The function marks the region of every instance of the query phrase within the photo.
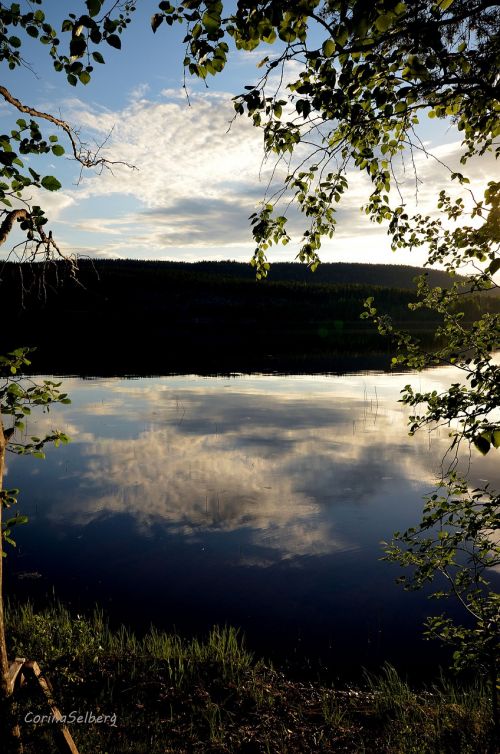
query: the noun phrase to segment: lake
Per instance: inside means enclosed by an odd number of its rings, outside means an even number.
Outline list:
[[[213,623],[239,625],[250,648],[290,667],[346,677],[389,660],[408,672],[427,672],[446,660],[438,645],[421,639],[421,624],[426,614],[446,608],[442,602],[430,602],[424,593],[405,593],[395,582],[400,567],[381,561],[381,541],[418,521],[423,495],[431,491],[449,441],[445,429],[407,436],[407,409],[398,402],[400,390],[409,382],[420,388],[441,390],[456,377],[452,369],[441,368],[418,375],[374,373],[344,375],[237,375],[229,377],[172,376],[148,378],[64,379],[63,384],[73,401],[29,422],[29,433],[39,435],[55,426],[73,438],[69,446],[49,449],[45,461],[10,455],[5,485],[22,489],[18,507],[31,521],[16,531],[18,547],[8,553],[6,590],[39,602],[55,597],[81,611],[100,605],[114,624],[123,622],[141,632],[152,624],[188,635],[205,633]],[[473,456],[472,481],[500,482],[497,457],[492,452],[484,458]]]

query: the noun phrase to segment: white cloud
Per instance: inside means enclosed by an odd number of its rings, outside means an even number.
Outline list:
[[[161,102],[142,101],[134,102],[121,112],[113,113],[75,110],[75,115],[89,127],[103,134],[113,129],[111,145],[107,150],[108,159],[122,160],[137,167],[137,171],[132,171],[122,166],[116,166],[111,173],[84,178],[80,197],[106,195],[113,193],[130,194],[148,208],[171,207],[180,199],[192,197],[231,197],[233,184],[251,181],[254,176],[255,156],[260,147],[260,138],[248,122],[238,120],[227,134],[232,114],[230,96],[211,92],[205,95],[196,95],[190,107],[179,98]]]
[[[100,255],[166,258],[186,258],[242,256],[248,258],[253,247],[249,217],[265,194],[272,172],[272,160],[262,164],[262,135],[247,118],[239,118],[230,125],[234,113],[230,94],[210,90],[194,92],[189,106],[183,90],[164,89],[158,102],[147,98],[147,84],[132,91],[129,104],[118,112],[101,107],[91,108],[76,99],[64,102],[65,116],[91,135],[89,142],[101,143],[109,136],[103,152],[108,159],[136,165],[137,171],[120,164],[100,175],[86,174],[78,187],[67,194],[65,239]],[[421,264],[426,252],[389,254],[390,244],[384,227],[372,224],[359,208],[367,200],[372,187],[368,177],[353,167],[348,172],[349,192],[339,206],[337,230],[333,240],[324,242],[322,259],[347,259]],[[419,180],[418,211],[429,212],[435,207],[437,192],[449,174],[437,160],[447,162],[453,170],[459,169],[460,145],[457,141],[432,149],[438,160],[417,152],[414,161]],[[289,227],[295,242],[271,253],[278,259],[294,258],[307,220],[292,208],[288,211]],[[495,174],[490,157],[472,161],[463,171],[471,175],[471,187],[478,193],[486,180]],[[415,178],[412,164],[407,155],[405,166],[395,166],[409,211],[414,211]],[[278,186],[287,170],[282,163],[272,181]],[[100,199],[106,201],[97,217],[95,206]]]
[[[130,94],[131,98],[135,100],[144,98],[146,94],[150,91],[150,85],[147,83],[142,83],[137,86],[131,90]]]

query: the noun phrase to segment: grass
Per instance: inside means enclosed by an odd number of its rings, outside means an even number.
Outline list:
[[[99,610],[89,617],[74,616],[59,603],[37,613],[30,604],[11,606],[6,619],[11,654],[36,659],[54,686],[55,696],[64,715],[73,712],[116,715],[116,724],[75,724],[68,726],[82,754],[186,754],[191,753],[285,754],[333,752],[384,754],[486,754],[493,752],[487,690],[480,682],[464,688],[442,678],[426,689],[415,690],[389,665],[377,675],[367,675],[361,688],[339,688],[293,680],[251,656],[237,630],[230,627],[213,628],[204,641],[164,633],[153,628],[141,639],[123,627],[113,632]],[[46,713],[41,700],[25,687],[16,696],[16,712],[21,722],[25,754],[53,753],[52,726],[22,722],[27,712]]]
[[[367,684],[372,696],[373,713],[383,725],[384,721],[390,725],[390,734],[387,738],[387,744],[392,750],[407,754],[421,754],[425,752],[460,752],[474,754],[478,751],[488,751],[487,742],[481,743],[487,718],[486,711],[489,705],[488,689],[480,681],[462,688],[441,675],[440,681],[417,693],[398,674],[392,666],[386,664],[378,676],[366,676]]]

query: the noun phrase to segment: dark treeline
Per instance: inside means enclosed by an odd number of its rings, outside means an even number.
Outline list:
[[[414,298],[412,279],[422,271],[417,268],[379,265],[324,264],[313,274],[301,265],[289,263],[275,264],[267,281],[256,282],[251,266],[232,262],[171,263],[124,260],[84,260],[79,263],[78,279],[74,281],[63,264],[49,266],[43,275],[41,265],[6,264],[0,269],[2,309],[9,312],[9,324],[2,332],[1,351],[25,344],[38,348],[32,364],[35,371],[88,374],[144,374],[192,371],[202,373],[253,371],[346,371],[357,368],[361,359],[366,368],[386,368],[391,346],[360,318],[365,298],[374,295],[377,308],[392,316],[397,323],[429,338],[435,322],[433,314],[424,310],[409,312],[408,305]],[[465,301],[466,314],[471,317],[481,308],[500,309],[499,299],[479,297]],[[442,286],[448,279],[442,272],[432,271],[431,282]]]
[[[415,287],[414,279],[417,275],[426,274],[432,286],[450,287],[450,278],[444,271],[432,270],[410,266],[379,264],[349,263],[322,263],[313,274],[306,265],[292,262],[276,262],[271,265],[266,282],[300,282],[310,284],[340,284],[375,285],[383,287],[411,289]],[[131,269],[145,271],[161,270],[163,274],[167,272],[176,273],[186,273],[192,278],[199,276],[205,280],[207,276],[211,277],[255,281],[255,271],[251,264],[232,261],[175,262],[128,260],[124,261],[102,259],[97,262],[101,270],[108,265],[115,269],[124,264]]]

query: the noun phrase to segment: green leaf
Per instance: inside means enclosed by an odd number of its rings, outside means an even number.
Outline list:
[[[56,191],[60,189],[62,185],[54,176],[46,176],[42,178],[41,183],[42,187],[50,191]]]
[[[438,5],[439,5],[439,8],[443,11],[447,10],[452,4],[453,2],[453,0],[441,0]]]
[[[105,61],[101,53],[97,51],[96,51],[92,53],[92,57],[94,60],[95,61],[100,64],[104,64],[106,62]]]
[[[500,430],[496,430],[491,433],[492,439],[492,443],[493,447],[497,449],[498,448],[500,447]]]
[[[328,39],[323,43],[322,48],[323,55],[328,58],[332,56],[334,54],[335,50],[335,43],[332,39]]]
[[[5,522],[5,525],[9,527],[15,525],[20,524],[24,524],[28,523],[29,518],[25,515],[18,515],[14,517]]]
[[[82,71],[79,75],[79,79],[82,84],[86,85],[90,82],[91,78],[90,74],[86,71]]]
[[[202,24],[205,29],[209,34],[214,32],[218,30],[220,26],[221,21],[220,16],[216,15],[213,11],[206,11],[203,15],[201,19]]]
[[[375,26],[379,32],[383,32],[387,31],[391,27],[393,20],[392,14],[383,14],[377,18],[375,22]]]
[[[348,29],[345,25],[341,25],[338,29],[336,36],[336,43],[341,47],[345,46],[347,42],[349,35]]]
[[[52,147],[52,153],[56,156],[62,156],[65,152],[64,147],[63,147],[60,145],[56,145]]]

